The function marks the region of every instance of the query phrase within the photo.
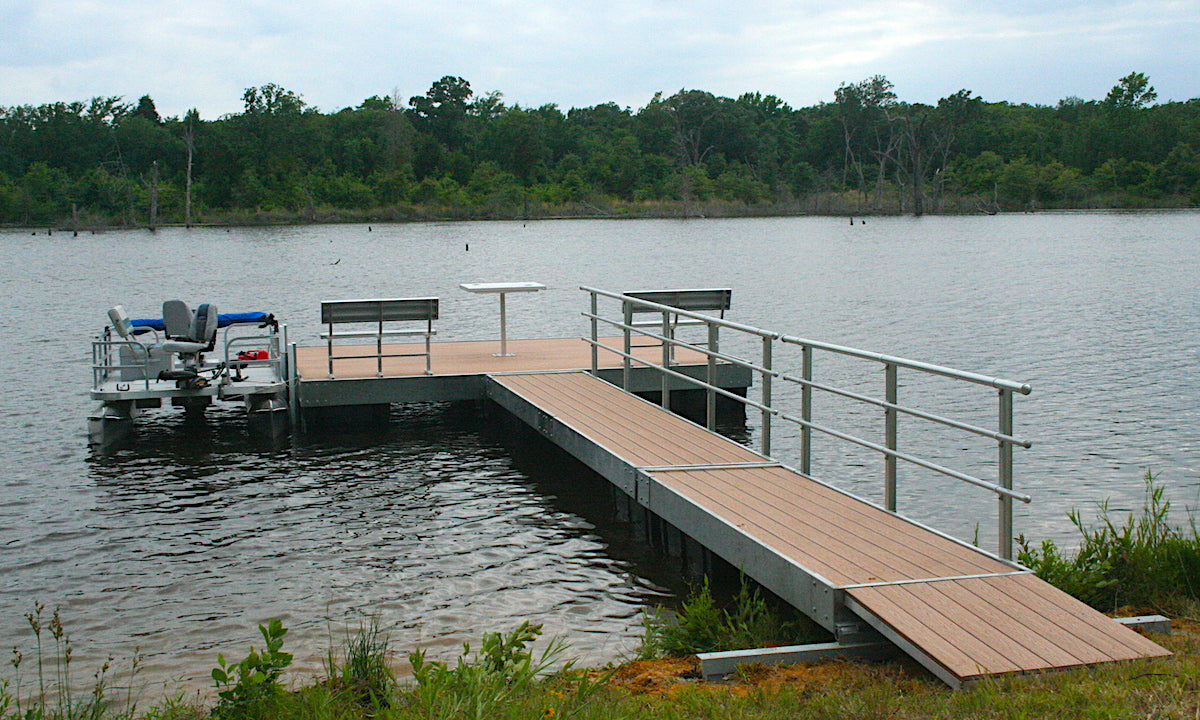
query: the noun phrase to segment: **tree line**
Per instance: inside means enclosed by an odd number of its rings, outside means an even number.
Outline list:
[[[0,223],[15,225],[155,225],[159,223],[308,221],[343,219],[511,218],[565,215],[690,215],[707,214],[991,212],[1053,208],[1197,206],[1200,200],[1200,99],[1160,104],[1147,76],[1134,72],[1121,79],[1101,101],[1068,97],[1051,106],[989,102],[964,89],[930,104],[903,102],[881,74],[836,88],[831,101],[800,109],[758,91],[730,98],[695,89],[657,95],[637,111],[610,103],[564,111],[552,104],[531,108],[506,103],[499,92],[476,94],[464,78],[439,78],[423,96],[371,96],[355,107],[324,113],[275,83],[245,90],[242,112],[204,121],[194,109],[181,117],[162,118],[148,95],[131,104],[118,97],[0,108]]]

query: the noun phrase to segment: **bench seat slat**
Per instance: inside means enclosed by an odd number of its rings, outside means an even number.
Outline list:
[[[691,311],[699,311],[714,310],[723,312],[731,308],[731,288],[706,288],[704,289],[681,289],[625,292],[624,294],[638,299]],[[631,307],[633,313],[661,312],[654,309],[635,305]]]
[[[420,329],[385,329],[381,332],[374,330],[339,330],[331,334],[326,331],[320,334],[321,339],[358,338],[366,338],[397,336],[412,336],[437,335],[436,329],[432,330]]]
[[[325,301],[321,303],[321,321],[328,329],[320,335],[327,343],[329,377],[334,379],[334,360],[376,358],[378,375],[383,375],[383,358],[426,357],[426,374],[431,374],[431,337],[436,334],[432,323],[439,317],[439,300],[435,297],[395,298]],[[375,338],[376,353],[334,355],[334,340],[354,338],[362,339]],[[424,337],[424,352],[386,353],[382,351],[383,339],[395,337]],[[383,323],[418,321],[425,325],[420,328],[385,328]],[[335,325],[362,324],[374,324],[374,329],[335,329]]]

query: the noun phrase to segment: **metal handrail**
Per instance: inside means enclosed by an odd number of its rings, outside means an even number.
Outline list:
[[[874,360],[878,362],[921,371],[1001,389],[1008,389],[1028,396],[1033,391],[1030,385],[999,378],[987,376],[938,365],[848,347],[781,334],[777,337],[784,343],[810,347],[862,359]]]
[[[93,351],[92,371],[93,377],[93,389],[99,390],[111,371],[128,369],[132,370],[137,369],[142,370],[143,377],[141,381],[148,390],[150,380],[148,370],[150,359],[149,348],[137,341],[124,339],[114,339],[109,336],[95,338],[92,343]],[[113,361],[113,355],[114,349],[123,346],[133,348],[135,357],[139,351],[145,356],[140,364],[125,364]]]
[[[280,347],[280,336],[276,333],[268,333],[261,335],[238,335],[230,338],[227,332],[224,345],[224,358],[223,362],[226,368],[231,369],[250,367],[271,367],[274,372],[274,379],[281,382],[284,378],[283,357]],[[258,344],[267,341],[269,358],[259,360],[242,360],[231,357],[231,351],[236,346],[243,345]]]
[[[1028,384],[889,355],[792,336],[588,286],[580,287],[591,297],[591,312],[582,313],[590,321],[591,337],[583,339],[592,346],[592,372],[598,372],[598,352],[600,348],[624,358],[624,385],[628,388],[632,362],[655,369],[662,375],[663,406],[668,406],[671,377],[703,388],[708,396],[708,427],[715,428],[715,397],[727,397],[762,412],[762,455],[770,456],[771,419],[776,417],[801,426],[801,473],[811,472],[811,431],[816,431],[883,454],[885,461],[884,507],[896,512],[897,459],[989,490],[999,496],[999,555],[1007,560],[1012,558],[1012,501],[1031,502],[1031,496],[1012,490],[1012,447],[1032,447],[1032,442],[1013,436],[1012,403],[1014,393],[1027,395],[1033,390]],[[995,431],[898,404],[897,370],[902,368],[995,388],[999,393],[999,428]],[[988,438],[997,442],[999,482],[993,483],[898,450],[898,416],[902,414]],[[885,411],[885,440],[884,445],[812,422],[812,390],[818,390],[881,408]],[[812,381],[814,349],[884,364],[887,397],[882,399]],[[740,366],[760,375],[762,388],[761,402],[725,390],[713,384],[717,361]],[[762,344],[762,362],[752,362],[718,350],[719,329],[724,328],[758,337]],[[708,358],[708,373],[705,381],[671,369],[674,348],[681,347],[701,353]],[[779,379],[802,387],[801,412],[800,416],[779,410],[772,401],[771,379]],[[690,318],[708,327],[707,347],[675,339],[668,326],[668,315]],[[774,342],[801,346],[803,369],[800,377],[771,368]],[[661,364],[633,355],[632,333],[663,343],[663,356]],[[630,323],[633,306],[663,313],[663,334]],[[598,296],[622,302],[624,322],[611,320],[598,314]],[[624,351],[607,345],[599,340],[599,326],[601,322],[621,330],[624,335]]]
[[[588,286],[580,286],[581,290],[596,295],[619,300],[658,311],[702,321],[706,324],[714,325],[763,337],[778,338],[782,336],[778,333],[692,311],[652,302]]]

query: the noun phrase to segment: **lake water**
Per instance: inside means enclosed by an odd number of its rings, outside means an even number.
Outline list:
[[[460,281],[535,280],[548,291],[511,298],[509,337],[583,335],[586,284],[617,290],[716,285],[734,288],[731,320],[1026,382],[1035,392],[1016,401],[1017,434],[1036,443],[1017,453],[1017,487],[1035,500],[1017,508],[1016,533],[1073,542],[1067,512],[1108,499],[1119,512],[1140,507],[1145,470],[1154,472],[1176,506],[1200,506],[1200,212],[1055,214],[871,219],[865,225],[834,218],[661,221],[566,221],[139,231],[80,234],[0,230],[2,397],[0,405],[0,648],[31,646],[23,615],[37,601],[61,608],[80,668],[94,668],[106,656],[146,653],[146,682],[176,681],[202,687],[218,651],[238,657],[258,638],[253,624],[281,616],[302,667],[316,669],[327,646],[366,617],[377,616],[401,652],[424,646],[442,658],[481,633],[531,619],[566,637],[582,660],[602,663],[636,647],[641,609],[682,592],[676,568],[642,546],[634,530],[612,517],[605,484],[542,444],[504,428],[474,406],[398,407],[389,426],[268,441],[248,438],[235,410],[214,409],[198,427],[167,411],[142,420],[136,444],[107,454],[87,449],[89,337],[103,327],[106,308],[122,303],[134,316],[156,316],[163,299],[215,302],[222,311],[268,310],[288,324],[295,342],[316,343],[320,299],[437,294],[442,300],[439,340],[495,337],[495,300],[463,293]],[[991,549],[996,501],[988,493],[905,469],[901,477],[900,510]],[[877,501],[879,458],[819,439],[813,466],[817,475]],[[994,425],[994,391],[965,395],[904,374],[901,400],[952,408]],[[932,456],[985,476],[995,450],[921,433],[904,423],[901,437]],[[877,393],[883,376],[876,366],[818,360],[819,376]],[[775,453],[795,463],[795,430],[775,430]],[[845,423],[877,428],[877,414],[848,408]]]

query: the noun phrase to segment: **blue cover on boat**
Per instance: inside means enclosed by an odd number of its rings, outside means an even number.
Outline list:
[[[218,315],[218,327],[222,328],[236,324],[258,324],[264,326],[276,324],[273,314],[265,312],[247,312],[245,313],[227,313]],[[144,318],[131,320],[134,334],[142,334],[151,330],[165,331],[165,327],[161,318]]]

